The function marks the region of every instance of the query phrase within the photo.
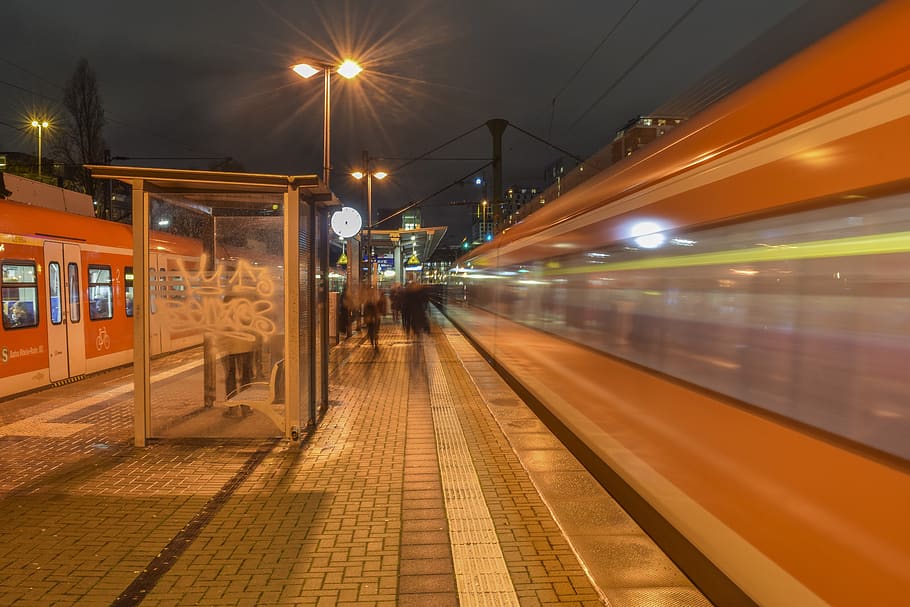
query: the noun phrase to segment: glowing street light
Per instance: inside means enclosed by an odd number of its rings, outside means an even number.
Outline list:
[[[348,79],[355,77],[363,70],[355,61],[348,59],[339,66],[314,61],[304,62],[294,65],[291,69],[301,77],[307,79],[320,72],[324,73],[324,130],[323,135],[324,141],[323,176],[324,183],[328,188],[330,179],[330,78],[333,70]]]
[[[31,126],[37,128],[38,162],[38,176],[41,177],[42,171],[42,135],[43,129],[49,127],[49,123],[45,120],[40,121],[36,120],[31,120]]]
[[[384,171],[372,171],[370,167],[370,159],[367,151],[363,151],[362,155],[363,165],[363,170],[354,171],[350,175],[359,180],[365,180],[366,201],[367,207],[366,237],[364,243],[368,258],[368,281],[372,286],[372,278],[373,274],[372,267],[372,221],[372,179],[382,180],[389,175]]]

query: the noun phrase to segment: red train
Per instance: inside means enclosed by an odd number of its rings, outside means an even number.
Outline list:
[[[686,122],[642,150],[582,184],[460,260],[462,270],[449,282],[449,314],[584,446],[579,450],[609,467],[611,488],[634,490],[633,510],[657,515],[677,532],[664,547],[677,558],[687,559],[686,543],[706,558],[686,560],[684,569],[701,585],[709,565],[742,591],[742,602],[719,598],[717,604],[808,605],[885,605],[906,603],[910,588],[910,382],[910,108],[910,3],[900,0],[885,3]]]
[[[132,314],[133,280],[133,244],[130,226],[0,199],[0,288],[2,292],[0,335],[0,398],[49,385],[132,362],[133,332]],[[182,287],[168,278],[180,258],[195,265],[203,251],[199,242],[162,233],[152,233],[151,242],[153,272],[151,278],[159,296],[171,296]],[[154,355],[200,343],[199,334],[170,332],[159,320],[152,303],[151,349]]]

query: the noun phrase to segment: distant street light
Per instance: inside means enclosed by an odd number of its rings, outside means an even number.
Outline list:
[[[328,187],[330,180],[330,77],[333,70],[348,79],[355,77],[363,70],[355,61],[347,59],[339,66],[313,61],[303,62],[292,66],[292,70],[305,79],[309,78],[321,71],[324,75],[324,130],[323,134],[324,142],[323,175],[324,184]]]
[[[372,171],[370,164],[370,158],[367,151],[363,151],[362,155],[363,167],[363,171],[357,171],[350,173],[353,177],[359,180],[365,180],[365,195],[367,207],[366,238],[364,243],[368,258],[367,270],[368,274],[368,282],[372,287],[372,279],[373,275],[372,260],[373,259],[372,250],[372,179],[381,180],[388,176],[388,173],[381,171]]]
[[[41,177],[42,173],[42,133],[43,129],[48,127],[49,123],[45,120],[41,121],[36,120],[32,120],[31,126],[37,128],[38,163],[38,176]]]

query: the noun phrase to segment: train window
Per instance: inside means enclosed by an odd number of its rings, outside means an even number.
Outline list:
[[[50,310],[50,322],[55,325],[62,323],[61,277],[61,272],[59,262],[51,262],[48,266],[48,286]]]
[[[133,315],[134,276],[132,267],[125,267],[124,272],[124,280],[125,286],[124,291],[126,315],[130,317],[134,316]]]
[[[5,329],[15,329],[38,326],[38,317],[36,267],[34,263],[3,263],[0,272],[0,291],[2,291],[2,324]]]
[[[89,277],[88,288],[89,314],[91,320],[96,320],[111,319],[113,315],[113,307],[112,303],[113,295],[111,266],[89,265],[88,272]]]
[[[81,321],[81,291],[78,267],[77,263],[69,263],[67,268],[68,276],[69,292],[70,314],[69,313],[70,322],[77,323]]]

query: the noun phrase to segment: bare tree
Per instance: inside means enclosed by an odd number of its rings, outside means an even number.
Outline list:
[[[87,60],[83,57],[78,63],[73,75],[66,85],[64,95],[64,105],[69,114],[57,141],[58,152],[69,167],[74,167],[73,178],[79,188],[94,198],[96,191],[96,182],[91,177],[90,172],[83,168],[83,164],[101,164],[105,158],[105,143],[101,133],[105,122],[104,111],[97,85],[96,77]]]

